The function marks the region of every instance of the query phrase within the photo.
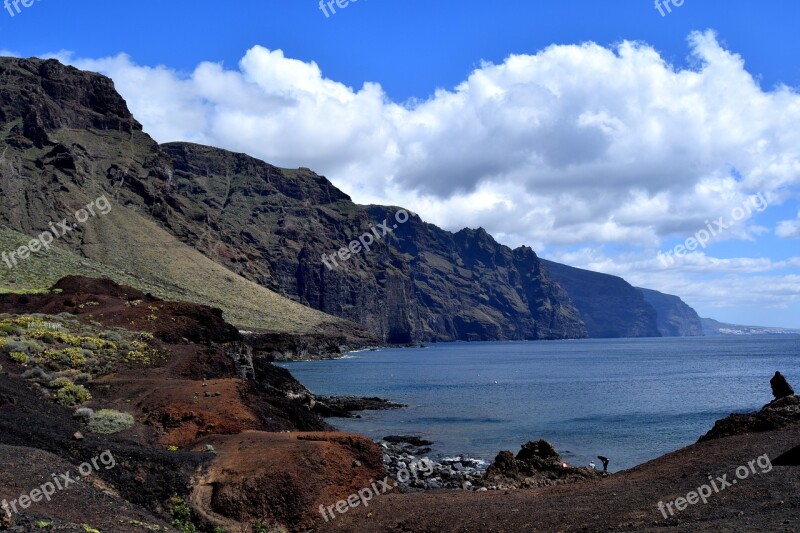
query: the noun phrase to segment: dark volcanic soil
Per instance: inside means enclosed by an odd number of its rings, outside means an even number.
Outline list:
[[[800,532],[800,466],[774,466],[771,472],[753,475],[710,497],[707,504],[698,503],[666,520],[657,507],[658,501],[669,502],[708,482],[708,475],[734,477],[735,469],[765,454],[774,459],[800,443],[800,423],[780,430],[725,438],[696,444],[627,471],[593,481],[544,489],[476,493],[450,492],[406,494],[385,494],[372,500],[368,508],[357,507],[327,523],[320,522],[318,531],[368,532],[436,532],[611,531],[753,532],[757,531]]]

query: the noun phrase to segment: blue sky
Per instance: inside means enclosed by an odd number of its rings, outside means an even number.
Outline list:
[[[738,323],[800,327],[800,177],[797,165],[800,71],[796,25],[800,9],[795,1],[687,1],[663,17],[650,0],[507,2],[359,0],[327,18],[313,0],[266,0],[255,2],[62,2],[39,0],[15,15],[0,10],[0,50],[17,55],[49,55],[111,76],[146,130],[159,141],[190,140],[247,152],[281,166],[309,166],[323,173],[357,201],[402,204],[447,229],[483,226],[507,245],[529,244],[543,256],[575,265],[620,275],[636,284],[680,295],[705,316]],[[718,239],[666,268],[656,255],[673,249],[759,192],[768,200],[768,207],[720,234]]]

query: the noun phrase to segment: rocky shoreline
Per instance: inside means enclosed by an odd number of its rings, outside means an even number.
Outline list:
[[[240,331],[244,343],[252,348],[254,356],[263,357],[272,362],[309,361],[338,359],[344,357],[347,353],[364,350],[377,349],[384,346],[377,338],[365,335],[361,336],[354,334],[337,332],[309,334],[270,333],[262,332]]]
[[[567,464],[549,442],[543,440],[527,442],[515,457],[511,451],[501,451],[487,469],[484,461],[463,457],[449,458],[436,462],[427,457],[433,442],[412,436],[388,436],[375,442],[381,447],[383,462],[390,477],[397,480],[401,492],[447,489],[482,492],[499,490],[503,491],[568,484],[612,475],[589,467],[574,467]]]

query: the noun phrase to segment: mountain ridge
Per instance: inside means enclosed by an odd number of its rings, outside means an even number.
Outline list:
[[[184,142],[158,144],[144,132],[108,77],[64,66],[55,60],[0,58],[0,143],[5,145],[0,162],[0,225],[29,236],[46,227],[49,220],[71,214],[71,208],[107,194],[114,207],[106,221],[83,225],[57,243],[58,248],[112,269],[120,282],[135,284],[164,296],[218,306],[240,327],[308,333],[321,329],[352,329],[358,338],[393,343],[429,341],[555,339],[594,336],[660,336],[657,313],[638,290],[622,279],[543,261],[527,246],[512,249],[499,243],[482,228],[448,232],[409,213],[408,220],[375,239],[367,253],[353,253],[337,268],[327,268],[321,258],[342,249],[402,209],[394,206],[359,206],[328,180],[306,168],[282,169],[245,154]],[[13,286],[7,272],[0,275],[0,285]]]

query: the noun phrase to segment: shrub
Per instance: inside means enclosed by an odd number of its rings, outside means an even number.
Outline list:
[[[74,407],[91,399],[91,394],[84,386],[72,384],[61,388],[53,394],[53,399],[60,405],[68,407]]]
[[[133,364],[149,365],[151,364],[151,360],[149,355],[140,351],[136,350],[131,351],[127,352],[124,358],[125,362]]]
[[[129,414],[107,409],[104,409],[94,413],[89,419],[88,427],[91,432],[99,434],[108,435],[116,433],[133,427],[135,423],[133,416]]]
[[[48,383],[48,387],[52,389],[60,389],[74,385],[73,381],[66,377],[59,377],[52,380]]]
[[[45,349],[40,345],[34,341],[26,340],[22,342],[25,345],[27,353],[32,354],[36,354],[40,353]]]
[[[173,518],[172,525],[182,533],[195,533],[197,530],[194,524],[191,522],[192,512],[188,504],[184,499],[174,495],[168,502],[169,507],[169,511]]]
[[[87,373],[81,373],[77,375],[76,375],[74,379],[75,382],[80,383],[86,383],[91,382],[92,378],[91,374]]]
[[[4,352],[9,353],[16,352],[20,352],[27,353],[27,348],[26,344],[21,341],[13,340],[7,340],[1,347]]]
[[[114,342],[121,342],[123,339],[122,335],[117,332],[113,331],[106,331],[100,335],[101,338]]]
[[[24,353],[20,352],[13,352],[9,354],[9,358],[14,362],[21,364],[27,364],[30,359],[28,355]]]
[[[60,356],[61,362],[72,367],[80,367],[86,364],[86,357],[83,350],[75,347],[61,349]]]
[[[47,344],[51,344],[55,343],[55,337],[51,334],[46,332],[39,338],[43,343]]]
[[[20,330],[15,326],[11,324],[5,323],[0,323],[0,331],[8,335],[15,335],[19,334]]]
[[[75,410],[73,417],[78,419],[89,420],[94,413],[94,409],[82,407]]]
[[[22,379],[36,379],[46,381],[50,381],[51,377],[39,366],[27,370],[21,374]]]

